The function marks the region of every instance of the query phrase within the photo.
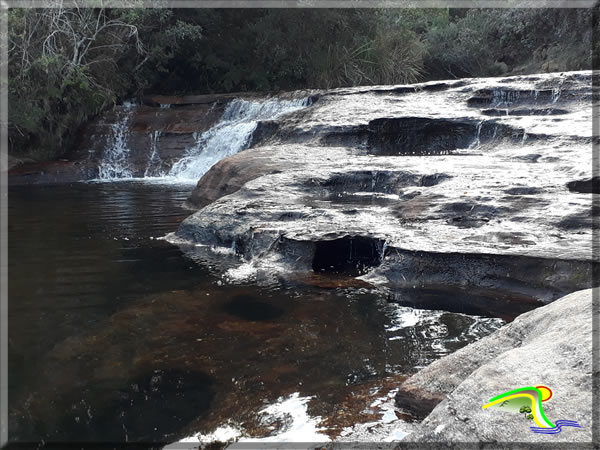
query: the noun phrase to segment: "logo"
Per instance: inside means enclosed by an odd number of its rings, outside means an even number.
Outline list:
[[[483,405],[481,409],[493,408],[523,414],[529,420],[533,420],[538,427],[533,426],[529,428],[535,433],[544,434],[557,434],[561,432],[563,427],[569,427],[582,428],[576,421],[568,420],[557,420],[554,424],[547,418],[543,410],[543,403],[549,401],[553,396],[552,390],[546,386],[540,385],[535,387],[524,387],[506,392],[490,399],[487,404]]]

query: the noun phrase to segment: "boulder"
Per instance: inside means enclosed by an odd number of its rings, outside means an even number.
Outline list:
[[[471,442],[500,444],[514,442],[555,444],[559,442],[592,442],[592,316],[598,314],[597,305],[592,306],[593,289],[570,294],[548,305],[524,314],[490,335],[433,363],[401,384],[396,399],[397,407],[422,414],[433,409],[417,428],[404,441],[422,443],[462,443]],[[575,420],[582,428],[564,427],[562,433],[550,435],[533,433],[529,427],[536,425],[516,413],[481,408],[491,398],[517,388],[544,385],[552,389],[553,397],[543,404],[544,413],[553,424],[557,420]],[[596,288],[594,295],[599,296]]]

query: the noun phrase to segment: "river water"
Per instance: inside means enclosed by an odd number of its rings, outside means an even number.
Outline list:
[[[112,182],[40,187],[12,187],[9,194],[9,439],[14,442],[172,442],[199,432],[205,435],[226,424],[249,436],[262,437],[282,433],[290,425],[276,418],[266,427],[263,410],[283,399],[304,399],[307,415],[326,436],[334,437],[351,424],[374,419],[364,412],[376,393],[386,394],[406,376],[437,359],[495,330],[503,321],[440,311],[417,310],[392,304],[373,288],[350,278],[315,275],[265,286],[224,284],[208,264],[198,264],[186,258],[178,248],[161,239],[191,213],[181,206],[191,191],[191,186],[126,182]]]

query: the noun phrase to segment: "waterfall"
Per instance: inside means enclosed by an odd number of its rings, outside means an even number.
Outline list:
[[[149,134],[148,160],[142,178],[134,179],[169,183],[195,183],[215,164],[223,159],[249,147],[255,130],[260,120],[274,120],[286,114],[310,106],[311,102],[310,98],[288,100],[274,99],[259,101],[235,99],[228,104],[218,123],[204,133],[194,133],[195,144],[185,152],[182,158],[175,162],[169,170],[160,156],[160,145],[161,133],[157,130]],[[126,103],[119,119],[112,127],[112,132],[103,153],[99,168],[98,181],[110,181],[134,178],[134,173],[129,163],[130,151],[128,144],[130,119],[134,104]]]
[[[122,108],[122,116],[117,122],[112,125],[112,133],[104,150],[99,167],[98,179],[105,181],[123,178],[132,178],[132,172],[129,166],[129,156],[130,150],[128,146],[129,122],[134,104],[129,102],[124,102]]]
[[[492,100],[492,104],[498,107],[498,106],[507,105],[505,106],[511,105],[519,100],[522,94],[518,91],[509,91],[499,88],[494,88],[492,94],[493,98]]]
[[[215,164],[226,157],[233,155],[246,148],[250,145],[252,136],[260,120],[276,119],[283,115],[310,106],[310,98],[291,100],[269,100],[260,102],[235,99],[229,103],[220,120],[214,127],[199,136],[195,146],[186,152],[185,156],[174,164],[167,176],[182,182],[187,181],[196,182]]]
[[[151,154],[146,168],[144,174],[144,178],[156,176],[160,177],[164,175],[161,169],[163,163],[157,151],[158,143],[161,133],[160,131],[155,131],[150,135],[151,147]]]
[[[552,104],[555,104],[558,100],[560,98],[561,92],[561,88],[560,86],[552,89]],[[562,83],[561,84],[562,86]]]
[[[478,123],[476,131],[476,136],[474,140],[470,145],[469,148],[478,148],[481,144],[481,139],[480,141],[481,134],[481,130],[484,123],[484,120],[482,120]]]

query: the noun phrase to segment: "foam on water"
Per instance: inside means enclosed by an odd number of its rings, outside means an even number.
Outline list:
[[[167,173],[163,173],[162,168],[163,163],[158,152],[160,132],[153,132],[150,136],[148,163],[143,177],[135,179],[129,165],[129,156],[130,150],[128,146],[129,122],[133,108],[132,104],[124,105],[124,116],[113,125],[113,134],[107,145],[100,163],[98,181],[122,181],[140,180],[174,184],[194,184],[214,165],[224,158],[231,156],[249,147],[258,124],[261,120],[274,120],[286,114],[305,108],[311,104],[310,98],[288,100],[272,99],[261,101],[253,101],[234,99],[228,104],[219,122],[206,132],[195,135],[196,144],[186,151],[183,157],[174,163]]]
[[[297,391],[286,398],[281,397],[274,403],[260,410],[259,414],[265,424],[272,423],[285,424],[279,431],[270,436],[259,438],[249,438],[238,424],[230,423],[217,427],[214,431],[205,434],[199,433],[185,438],[167,448],[179,448],[180,444],[199,443],[204,444],[218,442],[237,442],[241,444],[253,443],[284,442],[330,442],[329,436],[323,433],[319,423],[322,418],[309,416],[307,404],[312,397],[302,397]],[[238,447],[234,444],[227,447],[233,449]],[[267,427],[275,429],[275,425]],[[249,448],[243,445],[239,448]]]
[[[200,433],[182,439],[178,442],[168,446],[164,449],[182,449],[181,444],[196,443],[205,444],[209,444],[217,442],[225,443],[237,440],[242,434],[242,432],[238,426],[230,424],[226,424],[217,428],[212,432],[204,434]]]
[[[270,421],[286,423],[284,429],[275,435],[262,438],[243,438],[238,442],[325,442],[330,441],[330,437],[323,433],[323,429],[319,425],[321,417],[313,417],[309,415],[307,404],[312,397],[303,397],[297,392],[286,398],[281,398],[275,403],[263,409],[258,413],[265,415]]]
[[[128,145],[129,129],[129,123],[134,104],[129,102],[123,102],[122,117],[112,125],[112,134],[103,153],[99,169],[98,179],[104,181],[122,178],[132,178],[132,172],[129,166],[129,157],[130,149]]]
[[[206,132],[200,135],[195,146],[189,150],[185,156],[174,164],[169,172],[168,176],[180,180],[189,180],[194,183],[200,178],[215,164],[226,157],[231,156],[247,148],[250,144],[252,136],[260,120],[270,120],[275,119],[283,115],[309,106],[309,98],[293,100],[270,100],[263,102],[259,102],[236,99],[229,103],[219,123]]]

